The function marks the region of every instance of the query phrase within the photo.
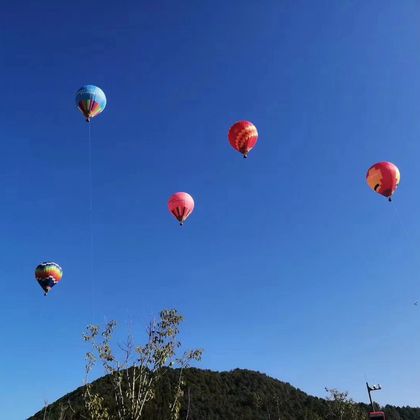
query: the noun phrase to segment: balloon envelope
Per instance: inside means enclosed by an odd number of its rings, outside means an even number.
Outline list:
[[[99,87],[92,85],[85,85],[79,89],[76,93],[76,105],[85,117],[87,122],[91,121],[89,120],[102,112],[106,106],[107,101],[104,93]]]
[[[194,209],[195,204],[192,196],[187,193],[183,192],[177,192],[170,197],[168,202],[168,206],[169,210],[180,223],[182,225],[185,220],[189,217]]]
[[[254,124],[248,121],[239,121],[234,124],[230,129],[228,135],[229,141],[231,145],[234,149],[238,151],[246,157],[250,151],[254,148],[258,140],[258,132]]]
[[[45,262],[38,265],[35,270],[35,275],[36,279],[41,287],[44,291],[46,295],[51,289],[56,284],[62,279],[63,271],[61,267],[57,264],[53,262]]]
[[[371,189],[379,194],[389,198],[393,195],[397,188],[399,184],[400,180],[400,174],[399,170],[397,166],[390,162],[380,162],[371,166],[368,171],[366,177],[367,182]]]

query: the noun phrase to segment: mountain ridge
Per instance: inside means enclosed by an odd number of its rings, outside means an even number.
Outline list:
[[[189,368],[183,371],[184,385],[179,419],[198,420],[279,420],[292,420],[296,419],[315,420],[332,420],[338,418],[334,411],[334,403],[326,399],[312,396],[286,382],[275,379],[263,373],[244,369],[235,369],[231,371],[213,371],[205,369]],[[31,416],[28,420],[73,420],[82,418],[86,414],[83,402],[83,385]],[[147,403],[143,418],[150,420],[164,420],[170,418],[168,407],[178,378],[179,369],[166,369],[165,374],[157,386],[155,399]],[[412,407],[401,407],[386,405],[383,409],[387,416],[387,420],[420,420],[420,408]],[[110,408],[111,418],[117,419],[115,405],[110,395],[112,385],[108,375],[98,379],[92,383],[93,390],[104,396],[107,404]],[[359,414],[354,419],[364,418],[359,413],[364,413],[366,419],[370,407],[363,403],[352,403]]]

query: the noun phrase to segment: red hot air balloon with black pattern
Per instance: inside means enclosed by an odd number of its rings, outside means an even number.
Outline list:
[[[258,140],[258,133],[257,129],[254,124],[248,121],[237,121],[230,129],[228,135],[229,141],[232,147],[243,155],[244,158],[247,158],[248,153],[254,148]]]
[[[180,223],[181,226],[191,214],[193,212],[195,203],[191,195],[185,192],[177,192],[170,197],[168,202],[168,206],[169,210],[173,215]]]
[[[399,185],[400,179],[400,172],[397,166],[390,162],[380,162],[371,166],[368,171],[366,177],[367,182],[371,189],[376,192],[388,198],[389,201],[391,201],[391,197],[394,193]]]

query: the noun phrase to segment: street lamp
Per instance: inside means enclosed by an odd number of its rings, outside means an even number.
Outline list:
[[[374,405],[372,400],[371,393],[373,391],[377,391],[382,389],[380,384],[374,385],[369,385],[367,381],[366,384],[372,410],[369,414],[369,419],[372,420],[385,420],[385,416],[384,412],[380,411],[375,411]]]

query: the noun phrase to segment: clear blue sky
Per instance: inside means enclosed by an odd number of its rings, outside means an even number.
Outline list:
[[[183,340],[186,347],[204,347],[203,369],[228,370],[239,367],[258,370],[290,383],[312,394],[324,396],[324,386],[348,390],[355,400],[367,401],[364,382],[382,383],[384,390],[374,396],[382,403],[420,405],[420,311],[413,303],[419,298],[420,200],[419,192],[420,122],[420,4],[415,1],[238,1],[156,2],[37,2],[17,1],[4,3],[0,19],[1,100],[0,109],[2,147],[0,220],[3,291],[0,298],[1,330],[0,417],[12,420],[27,416],[82,384],[85,346],[80,337],[86,323],[115,319],[120,321],[122,335],[132,329],[141,341],[146,323],[163,308],[176,307],[185,317]],[[94,275],[90,277],[89,238],[89,202],[87,126],[74,104],[74,92],[86,82],[102,87],[108,98],[107,109],[93,121]],[[365,183],[366,168],[380,160],[391,160],[401,169],[401,185],[392,204],[370,190]],[[261,136],[256,148],[246,161],[227,143],[228,126],[240,119],[253,120]],[[32,276],[36,264],[51,259],[62,265],[65,277],[46,299]],[[166,210],[167,197],[175,191],[187,191],[195,197],[196,210],[182,229]]]

